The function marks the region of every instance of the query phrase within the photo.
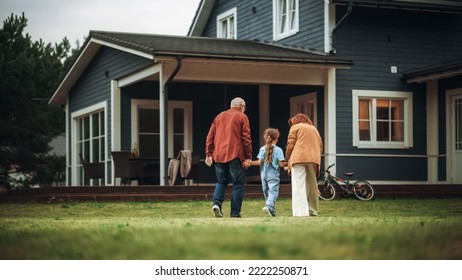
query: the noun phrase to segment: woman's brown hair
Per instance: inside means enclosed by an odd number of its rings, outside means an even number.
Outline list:
[[[301,123],[307,123],[311,125],[313,125],[312,121],[309,118],[309,117],[302,113],[298,113],[292,117],[288,120],[288,123],[290,127],[296,124]]]

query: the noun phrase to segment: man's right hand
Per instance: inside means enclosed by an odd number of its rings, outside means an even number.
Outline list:
[[[206,165],[210,167],[212,165],[213,161],[212,157],[210,156],[211,157],[206,157],[205,161]]]

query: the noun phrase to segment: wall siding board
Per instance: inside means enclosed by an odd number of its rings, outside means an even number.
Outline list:
[[[384,157],[380,158],[372,157],[353,157],[337,156],[336,165],[337,175],[344,177],[343,172],[356,172],[351,179],[356,180],[362,179],[367,180],[392,181],[427,181],[427,159],[420,157],[413,158],[411,157]]]
[[[152,63],[150,60],[102,46],[101,48],[69,93],[69,113],[71,114],[76,111],[80,110],[101,102],[107,101],[107,126],[106,131],[108,132],[106,136],[108,145],[106,153],[108,159],[110,159],[111,139],[112,135],[110,130],[112,121],[110,112],[111,104],[110,100],[111,94],[110,81],[119,78],[140,68],[148,65]],[[107,167],[108,176],[111,176],[110,164]],[[73,137],[71,130],[69,140]],[[72,157],[71,150],[68,155]],[[108,77],[104,74],[108,71]],[[73,122],[70,118],[68,122]],[[71,142],[68,142],[69,146],[71,146]]]
[[[273,1],[269,0],[242,1],[234,0],[217,0],[210,17],[204,29],[202,36],[207,37],[216,37],[217,32],[216,19],[218,15],[235,7],[237,8],[237,31],[238,39],[260,40],[268,43],[273,42]],[[299,15],[299,32],[294,35],[275,42],[275,43],[313,49],[320,51],[324,51],[324,2],[316,0],[300,0],[299,5],[300,12]],[[252,10],[254,6],[256,10],[254,14]]]
[[[399,167],[413,166],[418,174],[400,175],[400,172],[386,172],[389,180],[398,180],[407,178],[411,180],[426,180],[426,160],[412,158],[413,155],[426,156],[426,120],[425,116],[426,108],[426,87],[421,85],[410,85],[401,80],[402,74],[407,71],[459,57],[462,50],[462,21],[460,16],[435,13],[427,13],[380,9],[367,9],[354,7],[351,15],[338,30],[336,43],[337,54],[342,57],[347,57],[353,60],[354,64],[350,70],[337,70],[337,153],[342,154],[392,154],[409,155],[409,159],[397,158],[395,163],[389,165],[388,169]],[[358,149],[352,146],[352,112],[352,89],[407,91],[413,92],[413,132],[414,146],[409,149],[386,150],[380,149]],[[365,168],[372,163],[365,160],[353,160],[358,168]],[[345,14],[345,7],[337,7],[337,21]],[[390,160],[372,157],[370,161],[384,162],[388,164]],[[371,179],[381,179],[379,175],[370,170]],[[390,66],[398,66],[398,73],[394,74],[390,71]],[[445,134],[440,136],[440,142],[445,142]],[[446,32],[449,28],[452,32]]]

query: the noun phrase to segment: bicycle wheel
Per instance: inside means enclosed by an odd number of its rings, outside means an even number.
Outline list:
[[[367,182],[367,181],[361,180],[354,183],[353,190],[354,195],[359,199],[365,201],[369,200],[373,198],[375,194],[374,190],[370,183]]]
[[[336,195],[336,191],[334,187],[329,180],[328,182],[327,185],[325,180],[318,180],[317,184],[319,196],[320,199],[325,200],[330,200],[334,199]]]

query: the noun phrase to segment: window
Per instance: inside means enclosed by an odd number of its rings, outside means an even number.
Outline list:
[[[236,18],[237,10],[238,9],[234,8],[222,14],[220,14],[217,18],[217,38],[236,39],[237,39],[236,31],[237,29],[237,23]]]
[[[138,147],[139,155],[143,157],[151,157],[160,158],[160,133],[159,104],[158,100],[145,100],[133,99],[132,104],[132,146],[136,143]],[[177,156],[180,150],[187,149],[192,150],[192,102],[186,101],[169,101],[168,116],[169,150],[168,157],[172,158]]]
[[[138,107],[138,141],[133,143],[133,144],[137,143],[139,151],[139,155],[143,157],[154,157],[159,158],[160,156],[159,152],[160,142],[159,114],[159,108]]]
[[[299,10],[299,0],[273,0],[273,36],[275,41],[291,36],[298,32],[299,26],[299,16],[298,18]]]
[[[375,91],[353,90],[353,145],[359,148],[408,148],[412,146],[412,93],[408,92],[380,91]]]
[[[74,171],[73,182],[77,185],[105,185],[105,179],[92,179],[89,181],[84,182],[83,171],[83,167],[80,160],[80,153],[86,162],[105,162],[106,158],[106,129],[105,104],[101,105],[97,105],[79,112],[72,114],[74,135],[73,140],[73,153]]]

